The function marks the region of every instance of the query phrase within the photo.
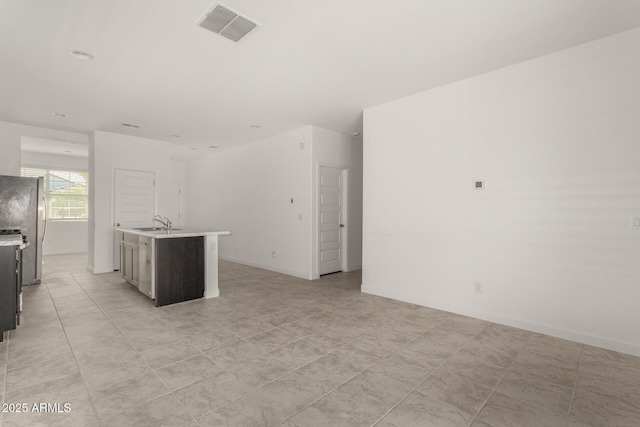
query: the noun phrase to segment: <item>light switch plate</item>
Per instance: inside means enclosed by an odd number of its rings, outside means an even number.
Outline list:
[[[636,230],[640,231],[640,215],[636,214],[637,215],[633,215],[630,220],[630,225],[632,230]]]

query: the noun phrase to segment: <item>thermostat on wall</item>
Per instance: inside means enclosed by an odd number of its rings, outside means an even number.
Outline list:
[[[483,180],[478,180],[474,181],[474,189],[479,190],[481,190],[485,188],[485,185]]]

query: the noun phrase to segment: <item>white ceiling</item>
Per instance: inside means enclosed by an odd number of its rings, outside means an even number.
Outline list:
[[[198,21],[215,2],[211,0],[0,0],[0,120],[85,132],[101,130],[134,135],[171,142],[175,158],[188,158],[211,153],[210,144],[225,149],[312,124],[348,134],[362,129],[362,109],[388,101],[640,26],[640,0],[278,0],[226,0],[222,3],[262,24],[258,30],[237,43],[198,27]],[[82,61],[69,54],[73,49],[93,54],[94,61]],[[123,128],[122,123],[140,124],[140,129]],[[66,118],[54,116],[53,112],[67,114]]]

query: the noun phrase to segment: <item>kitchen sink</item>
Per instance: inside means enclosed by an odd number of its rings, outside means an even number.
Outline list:
[[[163,228],[157,227],[145,227],[141,228],[133,228],[134,230],[143,231],[168,231],[168,230]],[[179,231],[182,229],[176,228],[172,228],[171,231]]]

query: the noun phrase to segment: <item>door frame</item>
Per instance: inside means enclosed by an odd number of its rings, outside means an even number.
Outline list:
[[[154,216],[157,212],[158,196],[158,189],[156,171],[150,170],[129,169],[118,167],[114,167],[112,170],[112,183],[111,206],[111,229],[113,233],[112,239],[110,239],[111,258],[112,258],[113,271],[120,271],[115,269],[116,265],[116,244],[115,244],[117,233],[115,230],[116,226],[115,214],[116,204],[116,193],[117,195],[116,186],[117,180],[116,175],[117,171],[121,171],[149,173],[153,175],[154,185]],[[117,263],[119,269],[120,267],[120,257],[118,256]],[[119,252],[119,245],[118,247],[118,254]]]
[[[349,167],[345,165],[341,165],[322,162],[316,162],[314,166],[312,210],[313,214],[311,243],[312,245],[311,255],[312,273],[312,280],[320,278],[319,269],[319,258],[320,254],[319,247],[320,241],[319,237],[320,207],[320,170],[322,167],[340,170],[342,182],[342,222],[346,225],[342,229],[341,254],[341,267],[343,272],[349,272],[349,216]]]

